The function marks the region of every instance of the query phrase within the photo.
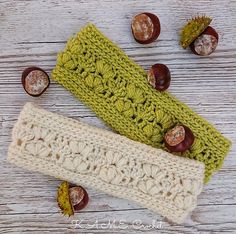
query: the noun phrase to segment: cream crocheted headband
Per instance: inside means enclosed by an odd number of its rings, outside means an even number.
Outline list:
[[[80,122],[44,110],[28,102],[24,107],[13,130],[12,139],[8,153],[8,159],[10,162],[27,169],[40,172],[49,175],[80,185],[92,187],[117,197],[129,199],[152,211],[157,212],[174,222],[179,223],[183,222],[189,212],[195,209],[197,198],[202,189],[204,174],[204,164],[200,162],[181,157],[171,155],[170,153],[131,140],[123,136],[111,132],[96,128]]]

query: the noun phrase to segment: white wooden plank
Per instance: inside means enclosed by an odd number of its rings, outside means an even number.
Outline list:
[[[171,224],[162,219],[157,215],[144,209],[142,210],[127,210],[98,212],[81,212],[70,218],[63,217],[59,214],[54,212],[37,214],[33,213],[25,214],[17,214],[5,216],[0,215],[0,223],[2,228],[0,233],[19,233],[23,231],[31,233],[41,233],[46,231],[56,233],[135,233],[203,233],[221,233],[225,232],[230,233],[235,233],[235,223],[236,221],[235,216],[236,208],[228,205],[222,206],[215,205],[199,206],[195,211],[187,220],[187,225],[177,225]],[[152,224],[153,221],[156,227],[150,227],[151,230],[145,230],[144,228]],[[161,229],[156,228],[160,225],[161,221]],[[144,225],[142,230],[140,224]],[[217,211],[218,216],[214,215]],[[110,223],[114,222],[113,225]],[[78,220],[76,225],[76,220]]]

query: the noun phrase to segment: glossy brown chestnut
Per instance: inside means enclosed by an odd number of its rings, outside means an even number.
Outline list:
[[[23,71],[21,81],[25,91],[30,95],[36,97],[41,95],[42,94],[43,94],[50,84],[50,80],[48,75],[45,71],[40,68],[36,67],[29,67]]]
[[[134,17],[131,24],[132,33],[136,41],[141,44],[148,44],[153,42],[157,39],[160,34],[161,28],[159,18],[155,15],[151,13],[145,12],[143,13],[141,13],[135,16]]]
[[[169,70],[167,66],[163,64],[154,64],[148,72],[147,78],[149,83],[156,89],[160,91],[164,91],[164,90],[168,89],[168,88],[170,84],[171,79],[171,75]]]
[[[194,136],[191,130],[187,126],[183,125],[177,125],[166,133],[164,137],[165,146],[172,152],[183,152],[187,150],[191,147],[194,142],[195,137]]]
[[[208,26],[201,35],[194,40],[190,45],[190,48],[192,51],[194,53],[201,56],[205,56],[209,55],[214,52],[218,44],[218,40],[219,38],[218,34],[215,30],[215,29],[210,26]]]
[[[88,204],[89,198],[87,193],[85,189],[81,186],[71,186],[69,189],[69,194],[71,203],[73,207],[74,211],[78,211],[82,209]]]

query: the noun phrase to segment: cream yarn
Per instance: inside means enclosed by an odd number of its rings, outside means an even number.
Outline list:
[[[27,103],[20,114],[19,118],[13,129],[12,138],[8,153],[8,158],[9,162],[32,171],[37,171],[64,180],[80,185],[92,187],[117,197],[124,198],[134,201],[142,206],[160,214],[172,221],[178,223],[182,223],[190,211],[195,208],[198,196],[202,190],[204,175],[204,164],[200,162],[181,157],[175,156],[160,149],[156,149],[144,144],[133,141],[123,136],[101,129],[88,125],[84,123],[49,112],[38,107],[31,103]]]

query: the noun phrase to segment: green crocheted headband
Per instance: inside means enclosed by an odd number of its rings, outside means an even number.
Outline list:
[[[168,92],[158,92],[149,85],[146,78],[147,74],[140,66],[135,63],[120,49],[108,39],[92,24],[88,24],[74,37],[69,40],[64,51],[58,54],[57,64],[51,77],[61,84],[87,105],[112,128],[121,134],[126,136],[134,140],[159,148],[166,150],[163,140],[163,136],[168,129],[179,123],[183,124],[191,128],[195,136],[195,141],[190,150],[186,151],[182,156],[197,160],[205,163],[205,183],[209,180],[213,172],[220,168],[227,153],[230,147],[230,141],[223,137],[212,125],[192,111],[189,107],[179,101]]]

